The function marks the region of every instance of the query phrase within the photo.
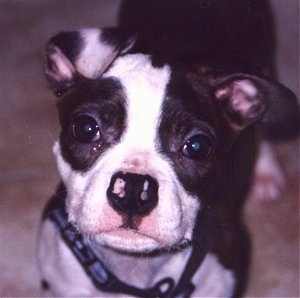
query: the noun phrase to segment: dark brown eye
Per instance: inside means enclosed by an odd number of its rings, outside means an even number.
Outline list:
[[[74,118],[71,131],[73,136],[78,142],[83,143],[91,143],[99,140],[101,136],[99,126],[97,121],[92,116],[88,115],[79,115]]]
[[[188,139],[184,145],[183,144],[182,151],[183,155],[191,159],[200,161],[205,159],[209,157],[211,154],[213,150],[213,145],[211,140],[208,136],[201,134],[197,134]]]

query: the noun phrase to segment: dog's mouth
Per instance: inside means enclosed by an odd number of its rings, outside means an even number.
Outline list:
[[[101,244],[116,250],[135,253],[148,252],[161,248],[164,246],[162,239],[146,234],[136,229],[131,228],[123,225],[124,226],[108,231],[104,232],[99,235],[95,237],[95,240]]]
[[[119,225],[103,231],[95,236],[95,240],[100,244],[118,251],[130,253],[151,253],[158,250],[167,249],[174,246],[181,246],[181,243],[186,243],[187,241],[183,233],[180,233],[177,229],[170,231],[164,226],[164,228],[157,226],[154,219],[150,219],[145,226],[145,219],[138,216],[125,216]]]

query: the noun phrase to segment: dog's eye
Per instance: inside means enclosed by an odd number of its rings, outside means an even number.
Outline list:
[[[72,129],[72,134],[73,136],[78,142],[83,143],[89,143],[94,142],[99,140],[101,136],[99,126],[97,121],[92,117],[88,115],[79,115],[73,120]]]
[[[182,150],[183,155],[191,159],[198,160],[203,160],[209,157],[213,151],[213,147],[211,139],[207,136],[202,134],[197,134],[192,137],[183,145]]]

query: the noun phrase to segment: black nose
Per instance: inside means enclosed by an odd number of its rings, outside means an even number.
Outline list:
[[[107,196],[110,203],[113,208],[117,211],[127,215],[145,215],[151,211],[157,204],[158,200],[158,182],[154,178],[149,175],[142,175],[130,173],[119,172],[112,176],[109,187],[107,191]]]

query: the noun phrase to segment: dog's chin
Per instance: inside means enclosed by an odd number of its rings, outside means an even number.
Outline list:
[[[178,247],[181,246],[189,242],[186,240],[181,240],[173,242],[165,241],[160,239],[156,239],[147,235],[143,234],[137,230],[120,228],[115,230],[102,233],[93,237],[93,241],[100,245],[104,246],[119,252],[128,253],[132,254],[133,253],[141,254],[146,253],[150,253],[166,249],[170,250],[169,249],[174,246]]]

